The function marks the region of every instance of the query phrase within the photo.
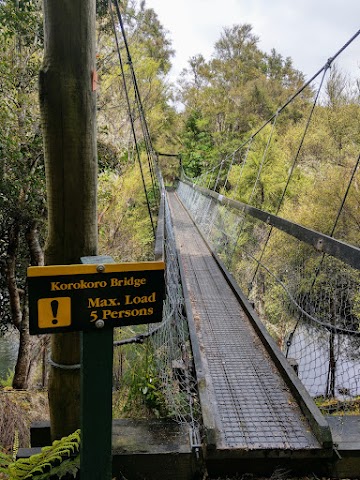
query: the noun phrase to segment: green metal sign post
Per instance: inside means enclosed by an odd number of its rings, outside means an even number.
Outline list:
[[[114,264],[112,257],[92,256],[81,258],[82,264],[41,267],[29,267],[28,274],[30,334],[39,334],[77,331],[81,331],[81,453],[81,478],[88,480],[112,480],[112,379],[113,357],[113,328],[119,326],[161,322],[164,291],[164,265],[163,261],[122,264]]]
[[[112,476],[112,379],[113,357],[113,329],[96,332],[82,332],[81,337],[81,439],[81,477],[90,480],[111,480]]]
[[[109,329],[100,329],[96,331],[82,331],[81,336],[81,429],[81,450],[80,454],[81,464],[81,477],[88,480],[112,480],[112,384],[113,362],[113,328]],[[105,262],[103,257],[81,257],[82,263],[101,264]],[[107,257],[106,263],[113,263],[113,258]]]

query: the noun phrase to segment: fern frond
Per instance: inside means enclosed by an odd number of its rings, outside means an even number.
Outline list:
[[[56,466],[52,466],[51,471],[45,472],[39,475],[31,477],[26,478],[26,480],[30,480],[30,478],[33,480],[48,480],[50,475],[52,476],[55,475],[60,479],[67,475],[71,475],[75,478],[77,473],[80,468],[80,455],[78,455],[74,458],[69,458],[64,460],[60,465]]]
[[[14,460],[15,462],[19,447],[19,433],[18,429],[15,429],[14,436],[13,449],[12,447],[13,455],[13,462]]]
[[[11,462],[12,462],[12,458],[11,455],[8,454],[1,451],[0,452],[0,472],[3,473],[8,473],[8,467]]]
[[[34,479],[38,480],[47,479],[51,476],[55,475],[59,468],[63,477],[67,473],[76,472],[79,468],[79,460],[72,458],[72,454],[80,452],[80,429],[72,434],[59,440],[53,442],[53,445],[42,448],[41,453],[34,455],[26,459],[20,459],[13,463],[9,464],[8,470],[13,480],[27,480]]]

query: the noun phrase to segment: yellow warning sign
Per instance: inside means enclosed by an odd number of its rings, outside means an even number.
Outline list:
[[[163,301],[165,289],[164,278],[164,262],[144,262],[136,264],[91,264],[33,267],[28,268],[29,315],[29,331],[31,335],[78,331],[95,331],[101,328],[113,328],[122,326],[154,323],[162,320]]]
[[[65,327],[71,325],[71,297],[58,297],[56,298],[43,298],[38,300],[38,326],[41,330],[41,328],[48,328]]]

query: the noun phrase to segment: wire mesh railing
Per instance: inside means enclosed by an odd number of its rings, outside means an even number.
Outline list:
[[[191,433],[191,445],[196,448],[200,443],[199,433],[200,429],[200,408],[198,399],[197,386],[187,321],[184,308],[184,298],[182,289],[175,241],[168,204],[165,199],[165,248],[166,270],[166,299],[164,306],[163,322],[151,339],[155,354],[155,359],[168,409],[174,419],[180,423],[185,423],[189,425]]]
[[[152,414],[170,419],[189,428],[190,443],[195,452],[199,451],[201,440],[201,414],[198,396],[197,383],[186,315],[174,234],[171,222],[169,209],[165,195],[162,195],[162,204],[164,213],[163,222],[160,228],[166,267],[165,271],[166,287],[166,294],[163,309],[163,316],[161,324],[153,324],[148,326],[148,331],[135,334],[132,338],[124,338],[114,342],[114,346],[118,348],[115,356],[120,364],[123,360],[119,352],[125,345],[134,344],[141,344],[132,349],[125,352],[127,362],[137,366],[137,372],[133,372],[132,367],[127,369],[132,376],[130,389],[135,387],[135,398],[142,392],[144,401],[152,406]],[[124,335],[129,337],[129,330]],[[125,381],[119,377],[120,383]],[[135,408],[130,407],[130,412]],[[158,247],[157,253],[161,252]]]
[[[360,335],[359,280],[360,256],[358,228],[359,222],[358,184],[359,180],[359,139],[356,119],[360,111],[356,84],[350,88],[343,78],[331,64],[360,34],[358,30],[336,54],[261,126],[235,150],[211,165],[196,178],[190,179],[183,174],[183,181],[179,183],[178,194],[213,249],[227,265],[244,292],[254,304],[258,314],[324,413],[360,414],[359,368],[360,358],[359,339]],[[293,115],[297,109],[300,116]]]
[[[185,183],[179,182],[178,195],[215,252],[220,256],[236,279],[239,285],[253,303],[258,314],[284,354],[297,372],[299,377],[324,414],[360,414],[360,305],[359,286],[360,274],[358,270],[335,258],[322,252],[284,232],[274,229],[269,240],[268,236],[271,226],[237,209],[231,208]],[[259,259],[265,241],[269,241],[260,263]]]

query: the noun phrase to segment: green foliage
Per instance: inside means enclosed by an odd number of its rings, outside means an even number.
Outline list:
[[[143,261],[152,259],[153,253],[153,236],[138,166],[132,165],[124,169],[121,175],[111,171],[104,171],[99,178],[99,242],[101,251],[112,256],[120,261]],[[147,172],[146,177],[146,185],[152,185]]]
[[[166,416],[165,400],[161,388],[161,383],[156,373],[156,369],[150,347],[146,346],[146,351],[136,355],[135,363],[126,375],[125,380],[129,385],[129,389],[127,401],[124,407],[124,412],[129,413],[133,416],[142,416],[143,406],[148,413],[157,417],[162,417]]]
[[[277,140],[277,132],[269,125],[256,136],[252,143],[243,166],[241,167],[241,175],[240,180],[236,182],[238,190],[235,194],[235,198],[263,209],[272,212],[277,208],[283,190],[286,183],[288,168],[288,163],[280,146]],[[229,181],[235,183],[235,176],[231,176]],[[271,140],[268,146],[269,139]]]
[[[147,371],[144,377],[137,376],[133,383],[132,388],[139,393],[142,400],[147,408],[159,418],[163,412],[164,414],[164,402],[163,395],[159,388],[160,384],[159,380],[156,376],[155,372],[151,372]]]
[[[0,386],[3,387],[11,387],[14,375],[14,371],[10,369],[9,369],[5,377],[4,378],[0,378]]]
[[[197,177],[209,166],[211,158],[213,143],[208,127],[207,121],[203,119],[200,111],[193,111],[186,120],[185,129],[182,138],[182,145],[184,152],[182,156],[183,166],[187,175],[191,177]]]
[[[40,2],[27,0],[21,1],[5,0],[0,3],[0,39],[2,46],[0,53],[0,89],[2,93],[0,100],[0,227],[0,317],[2,322],[13,322],[19,329],[19,323],[14,312],[9,307],[8,277],[12,275],[16,280],[18,289],[25,289],[26,268],[29,263],[29,248],[26,237],[30,230],[41,229],[46,212],[45,207],[45,179],[41,135],[39,129],[40,120],[37,98],[37,79],[42,53],[42,22]],[[14,258],[13,272],[4,266]]]
[[[225,28],[215,45],[213,58],[208,62],[200,55],[191,59],[189,63],[190,68],[184,72],[181,82],[180,100],[184,105],[182,143],[182,155],[190,164],[191,169],[195,174],[202,173],[204,166],[213,166],[232,152],[242,143],[244,136],[248,135],[264,121],[268,119],[287,98],[300,87],[304,77],[301,73],[294,69],[290,58],[285,59],[274,50],[268,56],[258,48],[258,38],[253,34],[251,25],[243,24]],[[298,121],[302,116],[303,106],[311,95],[309,88],[304,93],[301,101],[286,112],[287,120]]]
[[[39,0],[19,0],[18,2],[14,0],[8,0],[0,2],[0,23],[2,27],[2,33],[6,39],[13,38],[17,36],[21,36],[22,44],[28,47],[34,43],[34,35],[36,43],[42,46],[43,38],[43,27],[40,14],[41,6]]]
[[[360,415],[360,397],[356,397],[350,400],[339,400],[334,398],[322,397],[315,397],[315,402],[324,415]]]
[[[170,69],[171,65],[170,60],[173,53],[170,41],[154,10],[147,8],[145,2],[140,2],[139,6],[133,2],[124,1],[121,6],[122,13],[128,44],[130,45],[132,64],[136,74],[137,83],[142,100],[142,107],[149,126],[153,145],[160,151],[165,143],[167,149],[176,143],[173,132],[176,121],[175,109],[170,105],[172,97],[171,91],[165,80],[165,75]],[[102,144],[110,145],[120,153],[120,157],[127,157],[125,164],[132,158],[132,134],[129,117],[128,106],[124,88],[119,88],[123,81],[112,28],[107,28],[105,16],[99,23],[97,66],[100,87],[99,92],[97,121],[99,129],[99,139]],[[134,107],[134,88],[130,81],[132,74],[123,48],[121,52],[132,114],[135,121],[135,130],[138,140],[142,138],[142,131],[138,121],[138,113]],[[121,35],[119,35],[120,47],[122,47]]]
[[[9,466],[12,462],[13,461],[11,455],[8,454],[0,450],[0,473],[6,474],[6,477],[4,478],[9,478],[7,475]]]
[[[13,462],[11,456],[0,453],[0,458],[4,463],[4,467],[1,467],[0,472],[7,474],[8,480],[28,480],[26,479],[46,480],[56,475],[61,478],[69,474],[75,476],[80,467],[80,430],[78,430],[67,437],[65,437],[58,441],[54,441],[52,446],[43,447],[40,454],[33,455],[26,459],[19,459]]]
[[[97,145],[98,160],[98,164],[99,172],[112,171],[121,171],[122,163],[119,159],[120,154],[115,147],[111,144],[106,143],[99,141]]]
[[[357,171],[348,190],[349,182],[355,166],[360,144],[358,122],[360,111],[359,99],[349,89],[344,79],[336,72],[330,76],[322,103],[315,107],[305,138],[304,130],[312,103],[304,100],[311,98],[311,91],[294,103],[293,110],[302,113],[293,118],[287,114],[278,118],[269,147],[270,125],[263,129],[244,150],[238,154],[229,174],[226,194],[275,214],[293,163],[294,169],[284,197],[279,215],[294,222],[335,237],[356,246],[360,245],[359,226],[359,172]],[[263,255],[262,249],[267,237],[268,227],[258,222],[245,221],[238,243],[239,256],[233,260],[233,266],[245,291],[251,291],[251,295],[262,318],[279,341],[296,321],[297,315],[290,299],[289,294],[311,315],[326,323],[330,320],[340,327],[357,331],[359,326],[358,272],[331,258],[323,258],[312,248],[274,229]],[[254,283],[249,287],[256,268],[255,262],[241,252],[242,247],[257,259],[262,255],[262,262],[282,283],[282,287],[261,265]],[[258,91],[257,100],[263,105],[267,98]],[[279,66],[275,56],[273,67],[276,73]],[[346,203],[341,204],[347,191]]]
[[[132,37],[139,40],[144,51],[144,55],[141,57],[147,57],[155,60],[161,73],[165,74],[169,72],[171,66],[170,59],[174,52],[171,48],[171,41],[167,38],[166,31],[160,22],[156,13],[152,8],[146,8],[146,2],[140,2],[140,10],[137,12],[135,28]]]

